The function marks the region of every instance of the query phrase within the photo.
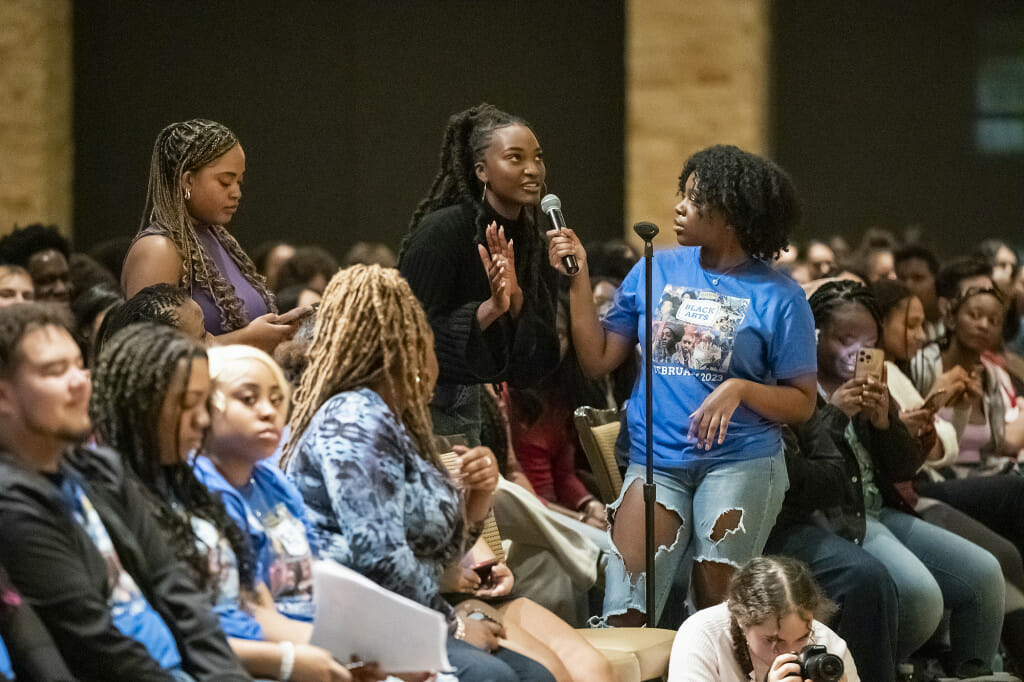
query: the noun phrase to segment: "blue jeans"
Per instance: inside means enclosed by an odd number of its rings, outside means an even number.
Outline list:
[[[861,679],[876,682],[894,682],[898,631],[898,605],[896,589],[885,566],[857,544],[843,538],[826,528],[808,523],[774,528],[765,546],[765,553],[796,558],[806,563],[828,598],[837,604],[838,610],[828,625],[845,640],[854,659]]]
[[[682,564],[689,572],[689,560],[723,563],[739,567],[751,558],[760,554],[778,513],[788,486],[788,476],[782,451],[773,455],[744,461],[700,463],[692,468],[654,472],[657,504],[678,515],[681,523],[673,545],[656,548],[655,561],[656,622],[660,616],[676,573]],[[646,575],[629,576],[622,558],[617,551],[609,558],[605,578],[604,618],[631,610],[646,612]],[[642,485],[646,477],[643,465],[632,463],[627,469],[621,495],[608,509],[611,520],[629,487],[635,483]],[[733,530],[728,530],[720,539],[712,539],[714,525],[724,513],[734,510],[742,512]],[[645,529],[637,528],[634,532],[642,534]]]
[[[449,636],[446,647],[450,664],[455,668],[454,674],[460,682],[554,682],[554,678],[549,671],[539,663],[525,656],[501,647],[490,653],[461,640]]]
[[[921,519],[890,508],[883,508],[877,519],[868,516],[864,548],[885,565],[896,586],[899,608],[898,656],[903,659],[925,643],[939,624],[944,608],[951,610],[950,635],[954,668],[973,658],[990,665],[997,651],[1003,619],[1004,582],[998,561],[987,551],[968,541]]]

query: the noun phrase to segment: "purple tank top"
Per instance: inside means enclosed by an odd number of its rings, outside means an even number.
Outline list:
[[[208,225],[195,227],[198,239],[220,273],[234,289],[237,296],[241,299],[244,312],[250,321],[271,311],[262,296],[245,278],[238,266],[217,239]],[[224,328],[217,306],[209,289],[195,284],[190,295],[199,305],[203,313],[205,330],[213,335],[219,335],[231,330]],[[155,225],[150,225],[140,233],[139,237],[155,234],[165,235],[163,230]]]

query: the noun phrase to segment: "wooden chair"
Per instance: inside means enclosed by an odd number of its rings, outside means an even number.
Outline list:
[[[575,630],[609,660],[619,682],[640,682],[644,680],[662,679],[667,673],[668,663],[675,631],[656,628],[617,628],[595,629],[582,628]],[[505,554],[499,529],[492,511],[485,521],[482,536],[491,550],[499,560],[505,560]],[[455,452],[444,452],[440,456],[442,462],[450,472],[456,472],[458,465]],[[614,426],[617,434],[618,422],[614,421],[606,426]],[[621,476],[618,477],[618,489],[622,484]],[[611,444],[615,439],[615,435],[611,436]]]
[[[614,409],[598,409],[584,406],[577,409],[574,414],[574,422],[585,454],[593,472],[599,489],[601,501],[607,504],[614,502],[619,496],[623,483],[622,477],[615,459],[614,445],[620,430],[619,411]]]

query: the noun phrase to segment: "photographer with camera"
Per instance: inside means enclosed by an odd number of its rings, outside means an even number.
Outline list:
[[[735,574],[730,584],[727,602],[697,612],[685,621],[676,636],[671,653],[668,682],[778,682],[800,680],[807,682],[859,682],[860,678],[846,643],[823,623],[835,608],[823,595],[804,564],[788,557],[755,557]]]

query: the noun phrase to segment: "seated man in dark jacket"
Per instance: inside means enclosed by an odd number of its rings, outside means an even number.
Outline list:
[[[75,678],[82,680],[250,680],[231,652],[207,599],[196,587],[188,570],[169,550],[170,545],[144,503],[142,489],[114,452],[93,450],[80,446],[91,430],[87,410],[91,386],[76,343],[66,328],[62,311],[45,305],[25,304],[0,310],[0,557],[15,588],[41,619]]]

